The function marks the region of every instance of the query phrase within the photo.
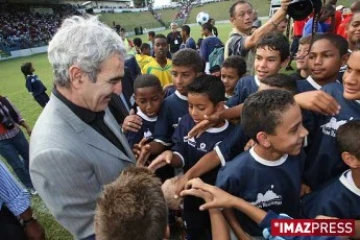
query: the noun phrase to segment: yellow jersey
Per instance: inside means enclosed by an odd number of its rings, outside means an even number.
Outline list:
[[[165,67],[163,68],[159,65],[155,59],[152,59],[154,60],[145,65],[142,69],[142,73],[145,74],[152,74],[158,77],[161,83],[161,85],[162,87],[168,84],[172,83],[172,78],[171,74],[172,66],[172,61],[169,59],[167,59],[167,63]]]
[[[138,63],[140,67],[140,69],[143,69],[144,66],[153,60],[153,57],[152,56],[137,54],[135,56]]]

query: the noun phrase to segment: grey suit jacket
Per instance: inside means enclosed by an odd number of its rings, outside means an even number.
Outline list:
[[[104,185],[109,183],[116,179],[124,168],[135,164],[135,159],[132,152],[115,119],[107,108],[104,118],[105,122],[121,141],[126,151],[126,155],[105,138],[81,120],[62,102],[56,96],[52,95],[49,102],[39,117],[32,132],[30,143],[30,174],[35,188],[49,209],[60,224],[73,234],[76,239],[88,237],[94,233],[93,219],[96,205],[96,201]]]

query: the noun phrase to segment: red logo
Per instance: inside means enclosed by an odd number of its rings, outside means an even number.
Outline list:
[[[355,236],[355,219],[273,219],[271,222],[271,235],[274,236]]]

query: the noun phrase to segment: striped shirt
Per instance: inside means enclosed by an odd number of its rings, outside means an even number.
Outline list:
[[[172,61],[168,59],[167,58],[167,63],[165,67],[163,68],[159,65],[157,61],[154,58],[154,60],[150,62],[143,67],[142,72],[144,74],[151,74],[157,76],[161,83],[161,86],[164,87],[164,86],[169,84],[172,83],[172,78],[171,74],[172,66]]]
[[[4,140],[13,138],[14,137],[21,131],[17,123],[15,126],[13,129],[6,129],[0,122],[0,140]],[[0,114],[4,115],[4,111],[6,111],[6,115],[9,116],[10,116],[10,112],[6,106],[0,101]],[[14,119],[15,122],[19,123],[23,121],[25,121],[24,120],[20,114],[20,113],[16,107],[12,104],[10,103],[11,105],[17,113],[19,117],[19,119]]]
[[[4,164],[0,162],[0,210],[2,205],[6,205],[9,210],[16,216],[18,216],[24,212],[24,211],[30,207],[30,196],[28,192],[23,188],[19,184],[10,173]]]

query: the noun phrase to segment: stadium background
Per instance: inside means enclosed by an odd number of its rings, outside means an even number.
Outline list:
[[[27,91],[25,87],[25,81],[20,69],[21,64],[28,61],[32,62],[36,70],[35,75],[36,73],[46,86],[49,94],[52,88],[52,71],[47,59],[46,53],[26,57],[0,61],[0,94],[9,97],[32,128],[42,109],[38,105]],[[106,13],[105,8],[99,15],[100,20],[112,26],[114,22],[125,28],[128,32],[132,31],[136,28],[142,27],[144,31],[154,28],[160,28],[164,25],[155,18],[160,15],[163,23],[168,26],[175,16],[182,8],[174,6],[166,9],[158,8],[154,8],[155,17],[150,11],[142,12]],[[198,12],[204,11],[210,14],[210,16],[216,20],[220,39],[225,42],[231,29],[231,24],[227,21],[229,17],[229,8],[236,1],[232,0],[230,1],[212,2],[193,5],[188,17],[184,23],[189,24],[196,23],[195,19]],[[32,198],[32,206],[37,217],[46,230],[47,239],[52,240],[65,240],[72,239],[72,236],[55,221],[39,197],[36,196]],[[261,19],[266,19],[269,12],[269,1],[265,0],[250,0],[258,14]],[[200,36],[200,27],[196,24],[191,26],[191,35],[196,41]],[[39,1],[29,0],[11,0],[6,3],[17,4],[39,4]],[[339,0],[337,4],[347,7],[351,5],[352,0]],[[46,1],[41,4],[60,4],[65,3],[60,0]],[[147,36],[145,33],[139,36],[144,42],[147,42]],[[156,32],[166,34],[171,30],[167,29]],[[0,49],[0,54],[3,54]],[[1,5],[3,1],[0,0]],[[133,38],[134,36],[128,37]]]

